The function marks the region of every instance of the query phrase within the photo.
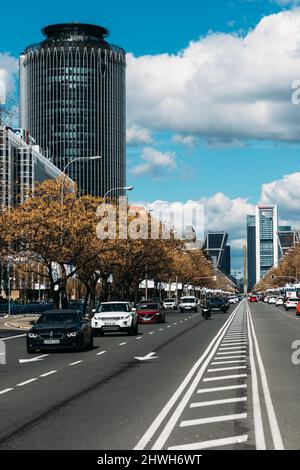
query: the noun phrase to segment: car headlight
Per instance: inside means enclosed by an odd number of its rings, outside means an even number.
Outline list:
[[[29,334],[28,332],[28,337],[31,338],[36,338],[39,336],[35,333],[30,332]]]
[[[122,319],[124,320],[129,320],[130,319],[130,315],[127,315],[127,316]]]
[[[67,333],[67,337],[73,337],[77,336],[78,332],[77,331],[73,332]]]

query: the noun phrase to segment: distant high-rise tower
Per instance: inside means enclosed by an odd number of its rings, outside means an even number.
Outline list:
[[[103,195],[110,189],[125,186],[125,75],[126,59],[124,50],[108,43],[105,39],[109,34],[108,30],[100,26],[78,23],[65,23],[45,27],[42,32],[46,38],[40,43],[28,46],[20,57],[20,127],[28,130],[42,149],[47,152],[53,163],[62,170],[68,162],[79,157],[102,156],[101,160],[80,160],[69,166],[68,174],[76,182],[81,192],[97,196]],[[113,191],[110,196],[118,196],[120,191]]]
[[[256,223],[254,215],[247,215],[247,283],[248,291],[251,291],[253,287],[256,283]]]
[[[278,229],[278,224],[277,205],[272,206],[256,206],[255,211],[256,237],[256,283],[260,280],[269,269],[278,265],[278,237],[277,233]]]
[[[228,239],[228,235],[225,231],[212,232],[208,231],[206,235],[205,240],[203,245],[203,249],[211,259],[214,267],[219,268],[224,274],[230,275],[231,261],[230,247],[227,243]]]

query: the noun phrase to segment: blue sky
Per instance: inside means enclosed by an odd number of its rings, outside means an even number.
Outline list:
[[[77,1],[63,1],[53,0],[45,6],[39,2],[30,0],[25,3],[18,1],[1,5],[0,53],[17,57],[25,46],[41,40],[40,28],[48,24],[72,21],[88,22],[103,25],[111,31],[110,41],[123,47],[130,53],[128,71],[128,126],[146,133],[146,138],[132,140],[127,146],[128,170],[128,184],[133,184],[135,189],[130,196],[134,201],[153,201],[160,199],[170,201],[207,200],[222,192],[233,208],[235,199],[241,198],[239,215],[227,213],[217,223],[208,217],[206,229],[227,229],[237,248],[234,252],[233,268],[237,269],[241,266],[240,250],[247,204],[256,204],[261,196],[263,184],[282,180],[283,175],[298,173],[300,162],[297,129],[288,134],[288,109],[282,111],[280,119],[271,125],[270,113],[277,115],[278,109],[263,111],[267,131],[264,136],[263,125],[255,125],[255,117],[248,122],[252,132],[247,132],[248,121],[235,132],[235,120],[226,127],[213,114],[209,121],[202,122],[207,109],[202,108],[203,99],[198,109],[192,109],[193,118],[189,117],[190,101],[178,121],[170,122],[168,115],[160,121],[152,109],[146,116],[150,98],[157,99],[157,106],[161,101],[161,91],[149,91],[148,101],[138,100],[135,95],[134,67],[147,67],[152,60],[163,61],[167,75],[174,57],[178,59],[182,50],[189,58],[191,53],[198,57],[190,46],[192,40],[199,48],[199,55],[213,53],[227,42],[224,52],[224,70],[216,69],[216,75],[224,74],[224,89],[239,75],[234,68],[241,62],[230,57],[240,53],[239,45],[231,47],[236,38],[245,38],[265,17],[293,7],[299,2],[286,0],[219,0],[201,1],[155,0],[142,2],[137,0],[101,2],[95,0]],[[251,84],[255,79],[255,54],[254,65],[250,70],[248,95],[253,92],[252,103],[256,101],[256,85],[258,96],[264,93],[265,85],[257,84],[250,90]],[[285,94],[284,100],[289,101],[290,82],[282,77],[286,92],[282,88],[271,91],[276,95]],[[234,92],[228,93],[230,110],[234,104],[234,94],[239,87],[234,83]],[[288,220],[289,210],[282,201],[282,219]],[[154,158],[159,156],[166,164],[153,166]],[[227,218],[237,217],[235,225],[227,224]],[[226,108],[222,103],[224,123],[228,120]],[[184,63],[193,68],[198,60]],[[300,67],[298,76],[291,72],[291,79],[300,78]],[[276,20],[267,27],[276,30]],[[209,74],[208,79],[214,83],[215,76]],[[260,41],[264,31],[256,34]],[[242,75],[242,80],[247,80],[247,73]],[[244,113],[251,113],[249,106]],[[227,35],[223,41],[221,33]],[[145,87],[149,87],[146,77]],[[202,93],[210,93],[209,88]],[[280,96],[278,104],[284,99]],[[201,122],[197,122],[197,113]],[[195,87],[195,79],[191,86]]]

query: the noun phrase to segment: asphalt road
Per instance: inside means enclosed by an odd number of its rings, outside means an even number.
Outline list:
[[[24,336],[5,339],[7,364],[0,366],[0,449],[87,449],[104,450],[147,449],[201,449],[205,448],[228,449],[299,448],[300,438],[297,434],[300,411],[297,395],[300,383],[299,366],[293,365],[291,343],[300,337],[300,324],[298,320],[268,305],[250,304],[250,311],[245,300],[226,314],[213,314],[210,320],[204,320],[200,314],[169,312],[165,324],[141,325],[139,337],[131,337],[117,334],[96,338],[93,351],[27,355]],[[149,361],[138,360],[150,353],[155,353]]]

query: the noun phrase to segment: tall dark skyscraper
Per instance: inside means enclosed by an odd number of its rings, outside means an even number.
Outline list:
[[[68,167],[68,175],[75,181],[82,192],[97,196],[103,195],[110,189],[124,186],[126,182],[125,167],[125,79],[126,57],[124,50],[107,42],[108,30],[100,26],[77,23],[68,23],[48,26],[41,30],[46,39],[37,44],[28,46],[20,57],[20,127],[27,129],[55,165],[62,170],[68,162],[79,157],[102,156],[101,160],[75,162]],[[119,190],[110,195],[119,196]]]
[[[256,222],[255,215],[247,215],[247,277],[248,291],[251,291],[256,283]]]

